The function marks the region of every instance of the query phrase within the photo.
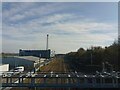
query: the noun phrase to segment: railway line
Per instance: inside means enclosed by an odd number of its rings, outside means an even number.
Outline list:
[[[78,83],[78,81],[79,80],[75,78],[81,78],[80,81],[79,81],[80,83],[84,83],[85,82],[83,78],[82,80],[83,76],[84,78],[91,77],[93,78],[93,76],[88,75],[84,75],[83,73],[71,70],[68,64],[63,61],[65,60],[61,58],[57,58],[57,59],[52,60],[50,63],[44,66],[40,67],[40,71],[39,71],[34,74],[36,79],[35,78],[35,83],[38,83],[44,86],[44,84],[41,83],[45,83],[45,79],[46,80],[46,84],[45,85],[50,84],[48,85],[52,85],[52,84],[56,86],[57,87],[57,85],[60,87],[59,85],[63,85],[67,84],[71,85],[72,87],[69,86],[67,89],[59,88],[58,87],[57,90],[80,90],[74,87],[78,87],[74,85],[76,85],[80,86],[80,84],[75,84],[73,83]],[[33,89],[38,90],[56,90],[56,88],[51,87],[53,88],[51,89],[50,87],[49,89],[44,87],[43,89],[42,89],[37,86],[35,87],[37,88],[32,89],[34,88],[23,87],[25,88],[21,87],[23,88],[13,88],[10,90],[35,90]],[[31,78],[27,78],[25,77],[26,79],[22,82],[27,83],[31,83]],[[89,82],[91,82],[91,79],[89,79]],[[56,79],[58,84],[54,84],[56,83]],[[70,84],[69,83],[70,81]]]
[[[56,73],[61,73],[62,72],[62,73],[70,72],[71,70],[68,70],[69,69],[69,66],[64,62],[64,59],[61,58],[53,59],[50,63],[44,66],[40,67],[40,70],[38,72],[36,72],[36,74],[40,74],[44,72],[44,73],[56,72]],[[9,90],[21,90],[22,89],[22,90],[29,90],[29,88],[26,88],[24,87],[24,88],[13,88]],[[43,79],[38,78],[38,79],[36,80],[36,82],[41,82],[42,83],[43,82]],[[58,83],[62,82],[61,83],[67,82],[67,80],[66,81],[61,79],[58,80]],[[55,80],[52,80],[52,81],[49,78],[48,83],[53,83]],[[30,80],[29,79],[26,79],[24,82],[30,82]],[[53,89],[48,89],[48,90],[53,90]],[[57,90],[62,90],[62,89],[57,89]],[[42,90],[46,90],[47,88]],[[36,89],[39,90],[39,89]],[[40,89],[41,90],[41,89]],[[63,90],[64,90],[64,89]]]

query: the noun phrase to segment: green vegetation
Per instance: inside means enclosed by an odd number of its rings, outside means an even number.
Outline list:
[[[111,67],[109,66],[110,64],[113,68],[113,70],[118,70],[116,71],[120,70],[119,61],[118,62],[119,53],[118,53],[120,50],[120,44],[116,42],[114,42],[111,46],[103,48],[98,46],[99,47],[91,47],[91,48],[86,50],[82,48],[78,49],[78,51],[76,52],[71,52],[66,54],[65,57],[64,56],[66,62],[69,63],[69,64],[73,70],[75,70],[85,72],[93,72],[91,71],[95,72],[96,70],[101,71],[102,69],[102,65],[103,61],[105,63],[109,63],[109,65],[106,64],[106,66],[108,71],[111,71]]]

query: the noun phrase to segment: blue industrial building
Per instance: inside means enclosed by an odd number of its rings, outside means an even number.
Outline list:
[[[49,35],[47,33],[47,41],[46,46],[46,50],[24,50],[20,49],[19,52],[19,56],[33,56],[37,57],[44,58],[48,59],[55,56],[55,51],[53,51],[49,49],[48,48],[48,39]]]
[[[48,59],[54,56],[55,55],[54,52],[49,49],[47,50],[24,50],[20,49],[19,52],[19,56],[33,56],[37,57],[44,58]]]

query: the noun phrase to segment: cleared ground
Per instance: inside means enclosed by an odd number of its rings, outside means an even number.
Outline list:
[[[54,59],[47,65],[40,68],[41,71],[37,73],[44,72],[52,72],[50,71],[57,72],[66,72],[70,71],[69,68],[69,67],[64,61],[64,59],[60,58],[56,58]]]

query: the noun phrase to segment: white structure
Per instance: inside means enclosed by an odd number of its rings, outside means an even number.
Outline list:
[[[16,67],[14,70],[14,71],[19,72],[23,72],[24,71],[24,67],[23,66],[19,66],[20,67]]]
[[[3,73],[1,72],[5,72],[9,71],[9,64],[2,64],[4,65],[0,65],[0,72]]]

